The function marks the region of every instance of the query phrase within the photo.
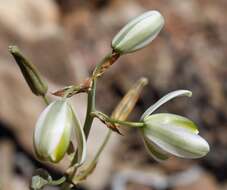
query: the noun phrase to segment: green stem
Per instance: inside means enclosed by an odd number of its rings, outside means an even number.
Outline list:
[[[97,78],[110,66],[118,59],[120,55],[116,53],[110,52],[112,53],[107,54],[107,56],[103,58],[101,62],[96,66],[92,75],[92,84],[91,89],[92,90],[88,91],[87,102],[87,109],[86,116],[85,120],[84,127],[83,127],[86,139],[88,138],[93,121],[94,117],[90,114],[95,111],[95,100],[96,88]],[[75,167],[72,173],[67,177],[68,181],[72,181],[77,171],[77,167]],[[66,190],[70,189],[70,184],[65,182],[62,189]],[[100,153],[98,152],[97,158],[102,151],[102,150],[105,146],[106,142],[107,144],[108,139],[106,139],[103,146],[100,151]],[[75,156],[70,166],[71,168],[74,164],[75,160],[77,156],[77,154],[75,154]]]
[[[64,183],[66,179],[66,177],[64,176],[59,179],[55,180],[54,180],[50,182],[50,185],[57,186]]]
[[[91,161],[90,165],[93,165],[97,163],[95,162],[97,162],[100,155],[104,149],[112,133],[112,130],[109,129],[102,143],[94,157],[95,158]]]
[[[94,111],[96,112],[92,112],[91,114],[93,117],[97,117],[99,119],[103,122],[106,123],[108,122],[112,124],[117,124],[129,127],[133,127],[137,128],[144,127],[144,123],[142,122],[134,122],[119,120],[112,118],[105,114],[99,111]]]
[[[95,155],[93,159],[85,169],[84,169],[82,174],[78,176],[77,175],[76,181],[84,180],[85,179],[92,173],[96,166],[98,160],[100,156],[108,142],[111,136],[112,132],[113,131],[109,129],[103,141]]]
[[[113,123],[123,125],[128,127],[132,127],[139,128],[144,127],[144,123],[142,122],[137,122],[123,121],[115,119],[110,118],[110,120],[109,121]]]
[[[93,159],[83,172],[81,176],[78,176],[79,181],[81,179],[86,179],[86,177],[90,175],[94,169],[100,156],[107,144],[111,136],[112,132],[113,131],[109,129],[103,141],[95,155]],[[144,125],[144,123],[136,122],[120,121],[121,120],[111,119],[110,117],[110,121],[113,122],[120,124],[129,126],[130,127],[143,127]]]
[[[43,95],[42,97],[46,105],[49,105],[50,103],[46,95]]]
[[[93,79],[92,84],[91,90],[88,92],[87,103],[87,110],[84,126],[84,130],[85,136],[87,139],[91,128],[91,126],[93,121],[93,117],[89,114],[95,110],[95,98],[96,88],[96,84],[97,80],[95,79]]]

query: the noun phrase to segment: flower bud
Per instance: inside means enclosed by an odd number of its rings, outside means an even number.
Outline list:
[[[140,78],[133,86],[125,95],[122,99],[118,104],[111,115],[112,118],[120,120],[123,120],[127,119],[127,118],[132,111],[135,106],[136,102],[137,102],[142,91],[145,85],[146,86],[148,82],[148,79],[143,77],[144,78]]]
[[[28,61],[22,54],[18,48],[19,47],[13,46],[9,46],[9,50],[10,52],[13,56],[21,71],[28,85],[33,93],[38,96],[43,96],[47,93],[48,87],[44,80],[43,81],[39,73],[34,65],[28,62]]]
[[[75,116],[73,111],[69,103],[64,100],[59,100],[52,103],[48,106],[46,108],[41,114],[36,124],[34,135],[34,147],[38,158],[42,160],[56,163],[60,161],[64,156],[69,146],[72,131],[72,127],[79,124],[75,120]],[[76,128],[80,128],[80,126],[76,126]],[[80,142],[76,143],[80,145]],[[82,138],[84,139],[84,135]]]
[[[192,121],[188,119],[174,114],[161,113],[159,114],[154,114],[149,116],[144,119],[145,127],[141,129],[145,144],[150,154],[157,160],[163,160],[167,159],[170,155],[174,155],[178,157],[187,158],[199,158],[205,156],[209,151],[209,144],[202,137],[198,135],[198,130],[196,126]]]
[[[137,17],[131,21],[121,29],[119,33],[113,38],[112,43],[112,47],[114,51],[122,54],[126,53],[130,53],[138,50],[148,45],[156,37],[163,27],[164,25],[164,19],[162,15],[157,11],[148,11]]]

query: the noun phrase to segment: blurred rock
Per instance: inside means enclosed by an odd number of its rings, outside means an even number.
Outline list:
[[[70,39],[64,31],[59,22],[59,13],[56,4],[51,0],[31,1],[33,0],[8,0],[0,3],[0,55],[1,59],[5,59],[5,62],[10,62],[8,50],[8,46],[14,44],[19,46],[26,55],[39,69],[46,77],[55,82],[58,82],[64,84],[71,84],[76,82],[76,66],[71,64],[70,57],[70,45],[69,43]]]
[[[190,184],[184,185],[180,185],[174,188],[174,190],[183,190],[181,189],[188,190],[192,190],[190,189],[197,190],[205,189],[208,190],[219,190],[220,188],[217,183],[215,179],[210,175],[209,174],[205,174],[203,175],[199,178],[199,179],[194,182]]]
[[[3,190],[12,190],[14,189],[11,182],[14,174],[13,173],[13,161],[14,163],[13,156],[13,144],[9,141],[5,140],[1,140],[0,143],[0,153],[1,159],[0,166],[1,170],[0,177],[0,189]]]
[[[57,24],[59,18],[58,11],[56,6],[52,0],[39,0],[41,1],[23,0],[18,1],[16,0],[8,0],[0,3],[0,19],[1,27],[6,30],[10,35],[15,35],[23,40],[24,39],[30,41],[34,41],[41,38],[52,31],[53,31],[58,27]]]

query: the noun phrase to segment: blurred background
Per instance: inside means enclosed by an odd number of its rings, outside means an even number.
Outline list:
[[[130,116],[130,120],[137,120],[145,109],[165,94],[175,89],[189,89],[194,93],[192,98],[179,98],[163,106],[159,111],[174,113],[189,117],[199,125],[201,134],[209,143],[211,147],[210,153],[204,158],[196,160],[185,160],[173,158],[163,163],[157,163],[148,155],[138,134],[135,130],[128,130],[124,132],[124,136],[113,135],[110,143],[102,156],[95,172],[79,188],[86,190],[133,190],[137,189],[144,190],[227,190],[227,60],[227,0],[105,0],[0,0],[0,169],[0,190],[27,190],[34,170],[41,167],[49,170],[54,178],[60,177],[68,163],[65,160],[58,165],[52,166],[37,161],[34,156],[32,145],[32,134],[36,119],[45,106],[42,100],[32,94],[26,84],[17,66],[8,51],[8,45],[16,44],[27,57],[31,61],[36,65],[49,84],[50,93],[66,85],[78,84],[89,75],[97,62],[111,50],[110,43],[113,36],[132,18],[147,10],[158,9],[164,16],[166,21],[165,28],[154,42],[146,48],[135,53],[123,56],[100,80],[98,84],[97,101],[97,108],[109,114],[124,94],[142,75],[149,79],[149,84],[144,90],[134,111]],[[105,127],[96,120],[89,142],[89,157],[92,157],[106,132]],[[82,94],[71,99],[82,122],[86,108],[86,96]],[[45,189],[58,189],[51,186]]]

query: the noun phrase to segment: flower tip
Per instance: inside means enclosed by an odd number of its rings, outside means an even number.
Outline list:
[[[146,86],[148,83],[148,79],[144,77],[142,77],[139,81],[141,82],[142,86]]]
[[[192,97],[192,91],[188,90],[184,90],[187,92],[185,93],[188,97]]]
[[[17,46],[13,45],[9,45],[8,48],[9,52],[13,54],[14,54],[19,52],[19,48]]]
[[[205,139],[203,139],[204,141],[203,146],[203,150],[201,150],[201,154],[200,154],[199,158],[201,158],[205,156],[209,153],[210,149],[210,147],[208,143]]]

